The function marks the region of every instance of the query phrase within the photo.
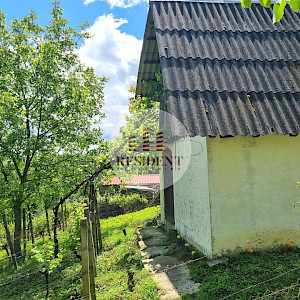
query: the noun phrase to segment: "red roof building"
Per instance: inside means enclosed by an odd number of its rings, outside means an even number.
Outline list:
[[[117,176],[113,177],[111,181],[103,181],[103,185],[106,186],[117,186],[123,184],[121,185],[128,186],[156,186],[160,184],[160,175],[158,174],[148,174],[146,175],[140,175],[132,176],[131,180],[126,180],[124,181],[118,177]]]

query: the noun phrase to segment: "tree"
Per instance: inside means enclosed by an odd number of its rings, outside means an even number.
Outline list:
[[[43,180],[41,182],[37,197],[44,202],[47,201],[48,207],[52,209],[54,214],[53,223],[54,256],[58,258],[59,248],[59,242],[57,236],[57,232],[59,217],[58,218],[59,209],[65,202],[65,201],[78,192],[88,183],[95,180],[102,171],[112,168],[110,162],[108,162],[105,154],[106,150],[105,143],[102,146],[95,149],[90,149],[85,153],[80,153],[75,156],[68,153],[57,154],[53,157],[51,167],[47,177]],[[48,166],[40,166],[42,170]]]
[[[92,68],[85,67],[80,61],[76,52],[81,38],[90,38],[84,30],[88,24],[81,25],[79,31],[68,26],[68,21],[62,17],[62,10],[55,0],[51,13],[52,17],[48,25],[42,27],[37,24],[37,16],[33,11],[20,20],[14,19],[8,26],[4,13],[0,11],[0,160],[1,180],[5,182],[5,192],[2,196],[9,200],[14,212],[14,250],[19,256],[21,252],[21,211],[22,205],[39,187],[42,181],[48,178],[54,163],[60,165],[66,159],[70,160],[82,154],[88,155],[92,145],[96,147],[103,144],[99,122],[103,116],[101,110],[103,103],[103,89],[106,78],[96,76]]]
[[[130,157],[133,155],[140,160],[154,157],[156,155],[155,151],[147,151],[137,150],[140,152],[133,152],[130,146],[132,142],[137,148],[141,148],[145,137],[145,131],[149,136],[149,142],[153,144],[156,142],[158,131],[159,133],[159,106],[160,100],[164,92],[163,90],[162,73],[156,73],[156,80],[144,84],[149,87],[149,94],[147,97],[133,96],[129,98],[129,114],[125,116],[126,124],[120,128],[120,136],[115,138],[110,144],[109,151],[110,156],[115,159],[118,158],[118,163],[114,165],[115,174],[124,179],[133,175],[138,174],[158,171],[157,165],[150,166],[137,163],[133,158],[132,162],[127,165],[126,157]],[[135,94],[135,87],[131,86],[129,91]],[[124,157],[125,167],[121,162],[122,157]]]
[[[284,14],[284,10],[287,4],[286,0],[276,0],[275,4],[273,6],[273,21],[274,23],[279,22],[282,18]],[[299,12],[300,6],[300,0],[291,0],[289,1],[288,2],[289,6],[296,12]],[[265,7],[269,8],[272,4],[272,0],[259,0],[260,4]],[[242,5],[245,9],[251,7],[252,1],[253,0],[241,0]]]

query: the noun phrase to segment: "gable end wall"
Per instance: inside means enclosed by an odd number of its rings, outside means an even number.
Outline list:
[[[209,175],[209,187],[212,227],[212,247],[214,252],[224,249],[231,249],[237,247],[239,243],[241,248],[280,245],[291,241],[300,246],[300,237],[299,228],[283,231],[288,228],[297,226],[300,222],[299,207],[293,208],[292,203],[299,200],[300,190],[295,184],[300,178],[300,136],[293,137],[274,134],[255,138],[251,136],[237,136],[233,138],[221,138],[207,139]],[[262,238],[257,242],[246,242]]]

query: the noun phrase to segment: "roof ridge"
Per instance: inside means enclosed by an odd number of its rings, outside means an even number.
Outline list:
[[[270,60],[266,59],[263,60],[259,59],[250,59],[252,58],[247,59],[239,58],[237,59],[233,58],[229,59],[225,58],[219,58],[215,57],[213,58],[207,57],[201,58],[203,57],[177,57],[171,56],[167,57],[164,55],[160,55],[160,58],[169,59],[176,59],[174,60],[180,59],[185,60],[185,61],[190,59],[194,61],[198,60],[205,61],[205,60],[212,61],[220,61],[218,62],[226,61],[231,62],[229,61],[241,62],[239,61],[246,62],[257,62],[261,63],[266,62],[270,63],[275,62],[288,62],[299,63],[300,65],[300,58],[298,59],[274,59]]]
[[[187,32],[187,33],[191,32],[195,32],[195,33],[199,32],[204,33],[215,33],[213,32],[220,33],[233,33],[233,34],[237,33],[244,34],[242,33],[257,34],[263,34],[267,33],[274,34],[272,33],[280,34],[282,33],[287,34],[291,34],[300,33],[300,30],[278,30],[276,29],[272,31],[270,30],[261,31],[249,30],[240,31],[242,30],[231,30],[233,29],[225,30],[207,30],[209,29],[204,30],[198,29],[196,30],[192,28],[187,30],[187,29],[184,28],[179,30],[178,28],[172,28],[174,29],[167,28],[163,29],[159,28],[155,28],[156,31],[162,31],[160,32],[168,31],[171,33],[175,32],[176,31],[179,33],[183,31]]]
[[[171,29],[168,27],[164,28],[166,29],[156,28],[156,30],[162,30],[160,31],[168,30],[171,32],[177,30],[178,32],[183,31],[183,30],[187,32],[191,31],[198,32],[208,32],[212,33],[213,32],[217,32],[219,33],[224,32],[229,33],[227,32],[237,33],[235,32],[244,33],[263,33],[261,34],[268,33],[283,33],[281,32],[288,33],[295,33],[300,32],[300,30],[295,29],[293,28],[288,30],[284,28],[285,29],[279,30],[278,29],[270,30],[270,29],[262,31],[263,30],[257,30],[253,29],[243,30],[238,29],[236,30],[228,29],[230,30],[219,30],[215,29],[211,30],[207,29],[203,30],[199,29],[196,30],[191,28],[191,29],[182,28],[180,30],[176,28]]]
[[[184,90],[176,89],[172,90],[168,88],[165,89],[166,95],[168,91],[169,92],[173,93],[177,92],[184,93],[188,92],[193,93],[199,92],[201,93],[208,92],[215,93],[213,92],[220,93],[231,93],[229,94],[236,93],[250,93],[261,94],[259,93],[267,94],[271,93],[275,95],[278,94],[288,94],[295,95],[300,94],[300,90],[294,91],[282,91],[278,90],[278,91],[267,90],[265,91],[261,89],[256,91],[252,89],[253,90],[247,90],[242,87],[242,89],[238,90],[230,90],[213,88],[209,89],[206,88],[202,90],[198,89],[193,90],[185,89]]]
[[[244,94],[242,93],[251,94],[262,94],[267,95],[271,94],[276,96],[277,95],[294,95],[299,94],[300,97],[300,94],[300,90],[295,92],[289,92],[291,91],[285,92],[280,92],[282,91],[276,92],[270,91],[266,92],[262,91],[257,92],[255,91],[229,91],[223,90],[225,91],[211,90],[203,90],[205,91],[199,90],[193,90],[195,91],[187,90],[174,90],[166,89],[165,92],[167,96],[172,96],[172,95],[177,93],[180,94],[186,93],[190,94],[201,93],[201,94],[205,93],[214,94],[212,93],[225,94],[235,94],[233,93],[240,94]],[[299,102],[300,100],[300,98],[299,97]]]
[[[229,62],[242,62],[246,63],[253,62],[261,63],[266,62],[270,63],[274,62],[278,63],[282,62],[284,63],[288,62],[299,63],[300,65],[300,56],[299,59],[295,60],[287,59],[289,60],[280,59],[282,60],[275,60],[267,61],[269,60],[264,60],[254,59],[256,60],[248,59],[241,59],[243,58],[236,59],[232,58],[232,59],[221,58],[223,59],[215,58],[208,58],[194,57],[196,58],[190,57],[180,57],[176,58],[172,56],[173,57],[167,57],[163,55],[160,55],[160,58],[163,58],[167,60],[170,59],[178,60],[182,60],[187,61],[187,60],[200,61],[207,61],[216,62],[216,61],[220,62],[224,61]]]
[[[134,176],[159,176],[159,174],[138,174],[136,175],[131,175]]]

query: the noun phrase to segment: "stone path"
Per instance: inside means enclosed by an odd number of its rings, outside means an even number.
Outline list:
[[[190,279],[189,269],[186,265],[162,272],[161,271],[167,268],[184,263],[172,255],[168,255],[170,248],[163,243],[166,237],[164,232],[157,228],[153,227],[146,227],[144,228],[138,228],[137,233],[140,241],[139,242],[142,257],[143,257],[142,261],[146,269],[151,273],[154,280],[158,284],[160,298],[161,300],[170,299],[181,299],[181,295],[194,293],[200,288],[200,283],[196,283]]]

